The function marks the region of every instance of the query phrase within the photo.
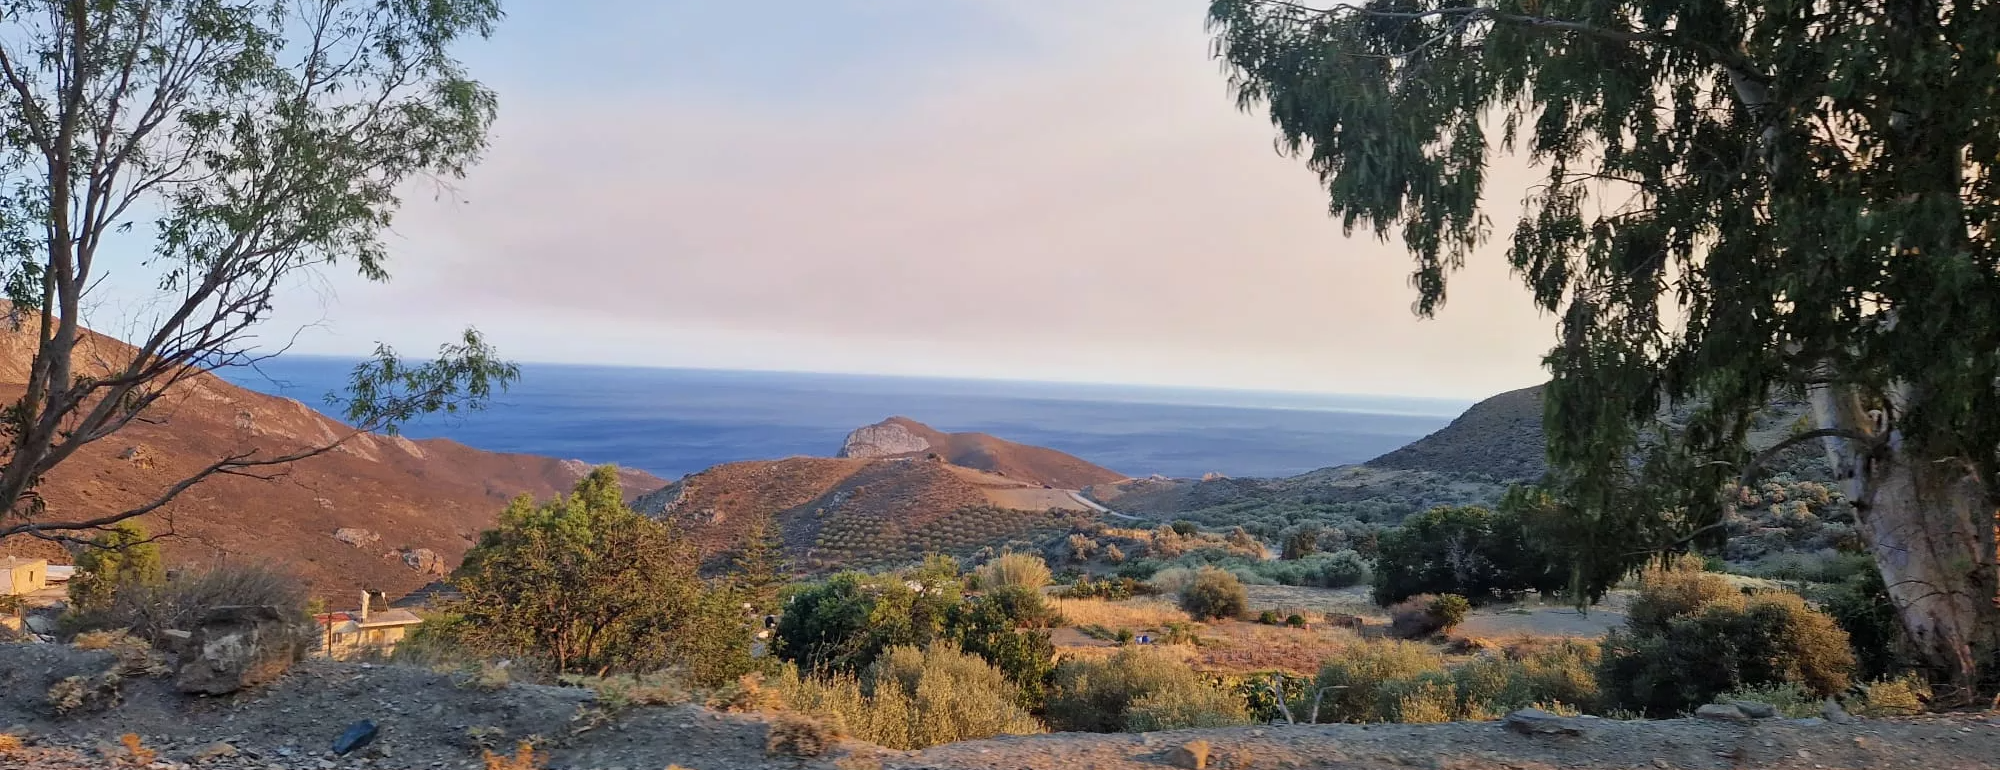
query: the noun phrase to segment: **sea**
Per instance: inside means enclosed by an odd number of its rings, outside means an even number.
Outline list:
[[[1366,461],[1429,434],[1463,411],[1470,402],[1434,399],[1013,381],[545,364],[522,364],[522,378],[482,411],[424,418],[402,428],[410,438],[448,438],[484,450],[544,455],[641,469],[670,480],[728,461],[834,455],[850,430],[900,414],[946,432],[982,432],[1016,442],[1053,448],[1131,476],[1197,477],[1210,473],[1239,477],[1276,477]],[[357,359],[288,355],[263,362],[254,369],[229,369],[220,373],[235,384],[264,393],[289,397],[334,414],[324,397],[344,386]]]

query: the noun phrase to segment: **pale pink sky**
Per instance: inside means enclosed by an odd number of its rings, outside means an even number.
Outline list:
[[[516,360],[1072,380],[1473,398],[1538,382],[1554,319],[1537,315],[1495,246],[1458,276],[1439,319],[1415,319],[1405,252],[1364,234],[1344,239],[1313,176],[1297,161],[1275,155],[1266,119],[1237,112],[1202,27],[1203,1],[955,0],[907,33],[928,36],[908,49],[879,24],[848,48],[841,28],[788,30],[816,48],[792,50],[783,35],[761,35],[788,4],[734,4],[684,45],[686,17],[640,13],[622,25],[572,24],[517,7],[492,51],[472,52],[474,70],[501,91],[503,114],[489,158],[447,198],[413,194],[397,225],[390,285],[335,279],[291,303],[278,323],[323,322],[299,340],[304,352],[363,353],[378,339],[417,355],[473,323]],[[1489,190],[1497,244],[1505,242],[1527,172],[1505,158]],[[820,28],[917,5],[909,0],[791,3],[827,17]]]

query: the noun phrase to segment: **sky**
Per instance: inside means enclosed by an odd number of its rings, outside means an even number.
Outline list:
[[[415,356],[476,325],[510,358],[527,361],[871,373],[1473,398],[1542,381],[1539,359],[1553,340],[1554,319],[1537,314],[1495,245],[1457,276],[1439,318],[1416,318],[1406,252],[1367,233],[1344,237],[1313,174],[1274,151],[1267,119],[1237,110],[1203,26],[1203,0],[514,0],[495,39],[463,50],[472,72],[500,94],[501,112],[486,159],[454,187],[413,189],[390,236],[392,282],[378,285],[339,275],[293,288],[271,323],[275,334],[301,326],[294,352],[362,355],[379,340]],[[1504,243],[1527,170],[1504,158],[1490,187],[1496,244]]]

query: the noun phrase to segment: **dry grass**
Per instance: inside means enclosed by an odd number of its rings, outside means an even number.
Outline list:
[[[1186,623],[1191,621],[1189,615],[1170,600],[1158,597],[1145,597],[1116,601],[1093,599],[1072,599],[1050,598],[1050,603],[1071,625],[1080,626],[1100,625],[1108,628],[1140,630],[1161,628],[1170,623]]]
[[[1383,617],[1383,611],[1371,602],[1367,586],[1333,589],[1291,586],[1245,585],[1249,608],[1252,613],[1268,609],[1278,611],[1281,616],[1296,612],[1307,612],[1316,617],[1327,614],[1356,615],[1366,617]]]
[[[812,758],[822,756],[840,740],[839,731],[819,720],[797,714],[785,713],[780,715],[769,725],[766,750],[769,756],[777,757]]]
[[[1201,644],[1192,662],[1200,670],[1227,673],[1242,673],[1277,670],[1303,674],[1316,673],[1324,660],[1341,655],[1360,640],[1357,635],[1345,629],[1322,628],[1311,631],[1245,622],[1222,622],[1204,628]]]

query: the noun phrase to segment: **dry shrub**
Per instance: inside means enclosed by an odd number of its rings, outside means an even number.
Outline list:
[[[22,751],[25,747],[23,739],[18,735],[10,733],[0,733],[0,757],[6,757],[16,752]]]
[[[1008,552],[974,569],[974,575],[981,591],[992,591],[1007,587],[1019,587],[1038,592],[1050,583],[1052,576],[1050,569],[1041,557],[1030,554]]]
[[[53,712],[58,716],[103,710],[119,704],[121,697],[119,687],[123,679],[122,675],[115,669],[92,676],[69,676],[58,681],[47,690],[46,699]]]
[[[1166,599],[1150,597],[1117,601],[1109,601],[1098,599],[1050,599],[1050,606],[1072,624],[1081,626],[1096,625],[1114,629],[1124,628],[1137,630],[1162,628],[1172,623],[1185,623],[1191,620],[1187,612]]]
[[[1197,570],[1185,567],[1172,567],[1156,572],[1147,582],[1161,593],[1174,595],[1178,595],[1193,583]]]
[[[838,742],[840,737],[838,730],[820,720],[799,714],[784,713],[778,715],[767,728],[767,738],[766,751],[768,755],[799,758],[814,758],[822,756]]]
[[[1635,630],[1665,630],[1668,622],[1674,618],[1697,615],[1708,606],[1742,600],[1742,591],[1721,576],[1703,571],[1699,557],[1686,556],[1668,563],[1653,565],[1642,571],[1639,577],[1639,593],[1627,609],[1628,626]]]
[[[750,713],[774,710],[783,704],[781,694],[767,687],[764,674],[753,672],[714,691],[706,701],[707,708],[718,711],[741,713]]]
[[[1852,712],[1858,715],[1872,717],[1910,716],[1924,712],[1932,694],[1929,684],[1918,674],[1906,674],[1900,677],[1873,682],[1864,686],[1862,696]]]
[[[1056,683],[1045,710],[1051,726],[1063,730],[1099,732],[1138,731],[1181,726],[1242,724],[1248,720],[1247,705],[1233,696],[1222,698],[1203,691],[1223,689],[1204,680],[1181,660],[1149,647],[1127,647],[1102,660],[1067,659],[1056,669]]]
[[[77,635],[72,641],[72,646],[81,650],[102,650],[112,652],[117,660],[111,672],[121,677],[146,676],[164,676],[172,671],[166,656],[144,640],[133,637],[124,629],[108,631],[88,631]]]
[[[127,733],[120,736],[119,741],[124,754],[118,759],[129,764],[133,767],[150,767],[157,757],[157,752],[144,746],[141,737],[133,733]]]
[[[294,575],[259,564],[231,562],[196,571],[184,571],[160,584],[130,584],[119,589],[107,608],[78,616],[73,621],[78,629],[127,629],[140,638],[157,641],[166,630],[191,630],[212,607],[236,605],[271,605],[304,621],[308,594],[304,583]]]
[[[614,712],[637,706],[676,705],[689,702],[693,697],[679,677],[670,671],[650,674],[636,675],[628,674],[605,676],[565,676],[560,680],[563,684],[592,690],[598,703],[608,710]]]
[[[515,752],[511,755],[497,755],[489,751],[482,752],[483,770],[539,770],[541,762],[530,742],[523,741],[518,744]]]
[[[1401,639],[1421,639],[1430,637],[1447,630],[1463,620],[1469,606],[1464,598],[1449,594],[1444,595],[1418,594],[1394,605],[1389,610],[1391,617],[1391,633]]]
[[[1594,708],[1600,699],[1595,675],[1600,661],[1600,652],[1595,643],[1583,640],[1561,639],[1544,644],[1509,649],[1507,655],[1481,657],[1460,666],[1452,672],[1458,703],[1456,719],[1495,718],[1513,710],[1529,707],[1569,711]]]

